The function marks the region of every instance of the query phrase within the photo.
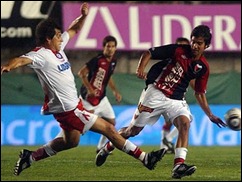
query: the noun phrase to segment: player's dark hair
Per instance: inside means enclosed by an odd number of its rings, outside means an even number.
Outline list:
[[[178,37],[175,42],[176,43],[183,42],[187,42],[189,44],[190,43],[188,39],[184,37]]]
[[[102,44],[104,48],[106,44],[111,41],[115,42],[115,46],[117,46],[117,42],[116,38],[110,35],[106,36],[103,40],[103,44]]]
[[[212,35],[210,31],[210,28],[208,26],[204,25],[200,25],[196,27],[195,27],[192,32],[190,38],[194,37],[192,36],[197,37],[203,37],[205,42],[205,45],[208,46],[210,45],[212,37]]]
[[[56,29],[61,30],[60,26],[56,24],[56,22],[52,19],[46,19],[44,20],[43,20],[37,25],[35,33],[36,40],[36,44],[39,46],[44,44],[45,43],[47,38],[52,39],[56,33],[55,30]]]

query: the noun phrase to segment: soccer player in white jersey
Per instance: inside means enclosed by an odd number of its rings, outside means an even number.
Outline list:
[[[151,170],[154,169],[158,161],[162,158],[165,153],[165,149],[162,149],[148,153],[144,152],[138,147],[128,140],[123,138],[115,129],[114,126],[96,115],[89,112],[83,108],[82,102],[78,97],[73,74],[71,70],[71,66],[63,50],[70,39],[81,29],[88,14],[89,7],[87,3],[83,3],[81,7],[81,15],[73,21],[67,30],[63,33],[53,20],[49,19],[43,20],[37,25],[36,32],[37,47],[26,54],[10,60],[7,64],[1,66],[1,74],[8,72],[19,67],[27,65],[35,71],[38,77],[45,95],[44,104],[42,108],[42,114],[52,114],[59,123],[63,134],[58,136],[48,143],[34,151],[23,149],[20,153],[19,159],[16,163],[13,174],[18,175],[25,169],[31,166],[32,162],[41,160],[54,155],[61,151],[70,149],[78,146],[81,134],[83,134],[89,130],[105,135],[117,148],[139,160],[143,163],[144,166]]]

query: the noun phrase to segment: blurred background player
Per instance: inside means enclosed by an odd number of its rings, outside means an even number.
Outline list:
[[[98,116],[103,118],[110,123],[114,125],[116,124],[115,118],[115,114],[113,109],[106,94],[106,88],[108,84],[115,98],[118,103],[121,101],[122,97],[120,93],[117,89],[115,85],[114,79],[112,78],[112,74],[113,74],[117,63],[117,59],[114,56],[116,52],[117,48],[117,41],[115,37],[108,35],[103,40],[102,47],[103,45],[103,52],[100,54],[94,57],[89,61],[79,70],[78,74],[82,82],[82,85],[80,91],[80,95],[79,97],[83,100],[83,104],[84,108],[91,112],[98,115]],[[96,152],[98,153],[100,149],[104,146],[108,139],[102,134],[98,143]]]

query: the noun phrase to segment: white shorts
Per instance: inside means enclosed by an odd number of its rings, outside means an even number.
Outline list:
[[[97,106],[94,106],[92,105],[87,101],[82,98],[80,94],[79,98],[83,100],[82,101],[83,105],[86,110],[94,110],[94,114],[99,115],[97,116],[106,118],[110,119],[114,119],[115,118],[115,114],[113,109],[106,95],[105,97],[104,97]]]
[[[138,127],[143,127],[148,124],[151,125],[158,121],[158,120],[161,115],[165,118],[166,122],[169,119],[172,123],[175,118],[182,115],[185,116],[191,121],[192,121],[192,116],[188,105],[185,100],[179,100],[171,99],[167,97],[159,90],[155,88],[153,84],[149,84],[147,89],[142,91],[139,102],[138,107],[135,111],[134,115],[132,119],[131,124]]]

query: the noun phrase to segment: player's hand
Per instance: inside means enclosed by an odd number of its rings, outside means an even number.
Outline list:
[[[5,66],[1,66],[1,74],[2,76],[3,72],[9,72],[10,71],[9,67]]]
[[[209,118],[212,122],[218,125],[218,127],[222,128],[220,127],[225,127],[228,125],[225,123],[219,118],[217,116],[211,115]]]
[[[114,94],[115,98],[118,103],[121,102],[122,98],[121,94],[118,92],[114,92]]]
[[[146,80],[147,78],[147,73],[146,73],[141,69],[137,69],[136,72],[137,77],[141,79]]]
[[[95,97],[96,96],[95,92],[96,91],[92,89],[88,89],[87,94],[88,97]]]
[[[88,3],[84,2],[81,7],[81,11],[82,15],[86,16],[88,13]]]

